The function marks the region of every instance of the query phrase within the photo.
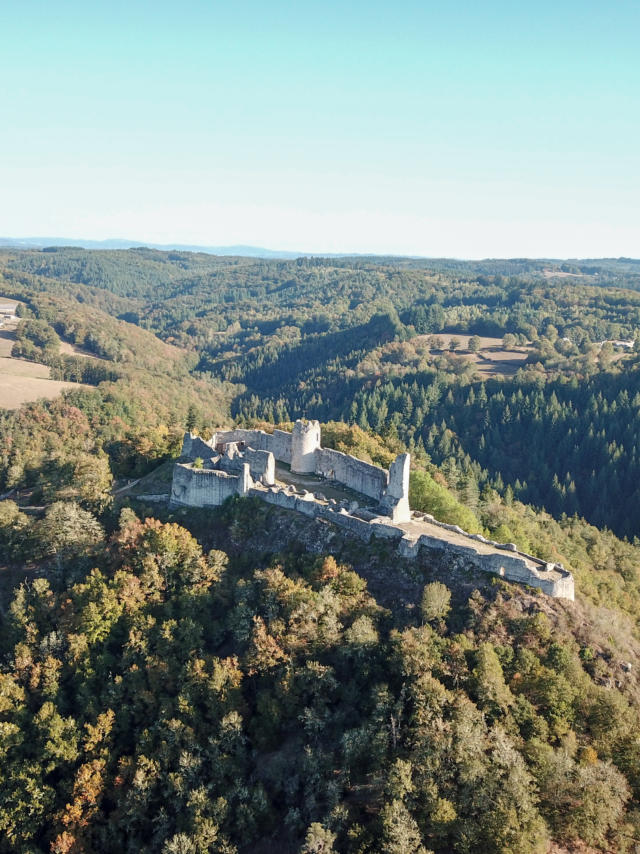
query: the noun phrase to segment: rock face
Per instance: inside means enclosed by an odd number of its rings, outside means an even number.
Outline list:
[[[250,496],[311,518],[330,522],[366,542],[375,537],[394,541],[399,554],[407,558],[417,558],[422,553],[444,553],[457,563],[537,588],[551,596],[574,600],[573,576],[560,565],[549,563],[519,551],[515,543],[499,544],[476,534],[470,535],[457,526],[438,522],[432,516],[411,512],[409,504],[410,454],[400,454],[391,465],[389,471],[341,452],[322,448],[319,422],[297,421],[292,432],[276,431],[272,434],[257,430],[217,431],[209,443],[188,432],[184,438],[181,461],[175,464],[170,501],[176,505],[200,507],[221,505],[231,495]],[[357,501],[336,501],[305,490],[300,494],[293,487],[277,484],[275,477],[275,460],[290,465],[292,473],[318,476],[342,485],[374,501],[378,510],[361,510]],[[193,464],[199,457],[203,466]]]

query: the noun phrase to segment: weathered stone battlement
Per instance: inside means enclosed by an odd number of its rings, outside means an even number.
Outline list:
[[[291,465],[292,451],[292,433],[276,429],[272,434],[261,430],[251,430],[238,428],[228,431],[217,431],[213,436],[210,443],[213,448],[223,449],[224,445],[231,442],[237,443],[241,447],[250,447],[256,450],[262,450],[273,453],[274,459]]]
[[[513,544],[499,544],[465,532],[457,526],[440,523],[425,514],[413,514],[409,524],[395,524],[387,517],[364,513],[352,512],[335,502],[318,501],[311,493],[300,495],[290,489],[275,487],[268,489],[253,487],[248,494],[279,507],[301,513],[310,518],[322,519],[349,531],[361,540],[368,542],[377,537],[396,541],[396,547],[399,555],[410,559],[431,551],[446,552],[464,561],[470,568],[494,574],[505,579],[538,588],[549,596],[574,600],[574,584],[572,575],[560,565],[552,564],[518,551]]]
[[[194,468],[191,463],[182,463],[178,462],[174,467],[171,492],[171,503],[197,507],[216,506],[221,504],[232,495],[246,495],[249,489],[253,484],[249,471],[249,464],[245,463],[240,474],[230,474],[220,470],[209,468]]]
[[[382,468],[358,459],[350,455],[335,450],[318,448],[315,459],[315,473],[329,480],[336,481],[345,485],[357,492],[367,496],[379,503],[382,499],[388,486],[388,472]]]
[[[439,522],[427,514],[411,512],[408,501],[410,456],[401,453],[392,464],[389,471],[346,454],[321,447],[319,422],[296,422],[293,433],[278,430],[271,434],[256,430],[218,431],[208,443],[190,433],[185,435],[182,452],[183,460],[203,459],[203,468],[194,467],[192,462],[178,462],[174,468],[171,497],[173,504],[202,507],[218,505],[232,495],[253,496],[268,503],[334,524],[366,542],[376,537],[395,541],[398,554],[410,559],[429,552],[447,553],[472,568],[535,587],[554,597],[574,600],[573,576],[559,564],[552,564],[522,552],[512,543],[500,544],[476,534],[469,534],[457,526]],[[275,482],[275,460],[291,465],[291,471],[320,477],[341,484],[375,502],[375,509],[361,509],[356,501],[339,501]]]
[[[228,473],[241,474],[244,464],[249,463],[249,469],[252,479],[266,485],[275,485],[275,463],[273,453],[263,450],[257,450],[247,447],[241,452],[236,443],[227,443],[224,454],[217,455],[211,459],[212,467]]]
[[[289,465],[292,473],[317,475],[328,481],[333,481],[370,498],[387,514],[397,521],[409,517],[408,486],[409,454],[400,455],[389,471],[345,453],[321,447],[321,432],[319,422],[297,420],[294,425],[292,433],[276,430],[271,434],[258,430],[250,430],[239,428],[228,431],[216,431],[209,443],[204,443],[211,450],[223,453],[230,444],[234,444],[241,454],[251,449],[265,451],[273,454],[274,460]],[[195,450],[203,451],[197,437],[187,434],[183,448],[183,456],[193,458]],[[252,468],[252,477],[256,476]]]

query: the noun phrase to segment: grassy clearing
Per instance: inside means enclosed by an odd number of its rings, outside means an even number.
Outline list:
[[[15,329],[5,328],[0,330],[0,408],[7,409],[18,409],[22,404],[42,398],[51,399],[55,397],[67,388],[77,387],[77,384],[49,379],[50,375],[50,370],[48,366],[11,357],[11,350],[16,339]]]
[[[98,356],[84,349],[66,341],[61,341],[60,344],[59,351],[61,355],[79,356],[101,361],[107,361],[102,357]]]
[[[476,354],[469,351],[469,339],[473,336],[465,334],[436,333],[417,336],[431,346],[438,338],[442,343],[442,350],[450,350],[452,340],[457,342],[456,357],[475,364],[477,372],[484,377],[512,376],[524,365],[531,350],[531,347],[520,347],[513,349],[505,349],[501,338],[485,336],[480,336],[480,349]]]
[[[463,356],[474,362],[478,373],[486,377],[511,376],[524,366],[528,355],[528,351],[503,350],[495,352],[481,352],[477,354],[463,354]]]
[[[460,350],[468,350],[468,343],[470,338],[475,336],[468,334],[459,334],[442,332],[440,333],[429,333],[416,336],[411,341],[423,341],[430,345],[436,339],[441,339],[444,349],[449,349],[451,341],[457,341]],[[480,336],[480,349],[502,349],[502,338],[485,336]]]
[[[0,357],[0,376],[5,377],[49,379],[50,373],[50,367],[41,364],[24,360]]]
[[[5,328],[0,329],[0,357],[7,358],[11,356],[11,351],[16,339],[15,329]]]
[[[170,492],[175,459],[170,459],[163,463],[155,469],[146,475],[138,479],[131,478],[120,481],[115,484],[114,495],[120,498],[130,497],[134,497],[145,494],[161,494]]]
[[[22,404],[43,398],[52,399],[68,388],[77,388],[79,384],[50,379],[50,367],[41,364],[11,357],[11,352],[16,339],[16,331],[19,321],[8,321],[0,330],[0,409],[18,409]],[[76,350],[71,344],[60,348],[62,353],[76,354]],[[0,303],[17,305],[18,301],[0,297]]]
[[[0,408],[9,409],[16,409],[25,403],[43,398],[52,399],[66,389],[79,387],[77,383],[57,381],[38,376],[28,375],[28,373],[21,372],[24,366],[30,364],[11,359],[0,359]],[[41,365],[33,365],[37,370],[50,370]],[[10,370],[5,370],[7,364]],[[14,369],[17,364],[17,370]]]

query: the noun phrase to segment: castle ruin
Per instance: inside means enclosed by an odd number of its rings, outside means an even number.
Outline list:
[[[209,442],[191,433],[185,434],[181,456],[174,468],[170,500],[173,505],[200,507],[217,506],[233,495],[257,497],[265,502],[333,523],[367,542],[374,536],[394,540],[399,554],[414,559],[422,551],[444,551],[470,567],[537,588],[554,597],[574,600],[573,576],[559,564],[549,563],[521,551],[512,543],[500,544],[477,534],[468,534],[457,526],[439,522],[427,514],[412,512],[409,503],[410,454],[399,454],[387,470],[344,453],[322,447],[319,422],[297,420],[291,432],[278,430],[272,432],[240,428],[215,432]]]

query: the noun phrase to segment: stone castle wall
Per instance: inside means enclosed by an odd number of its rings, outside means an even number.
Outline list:
[[[381,503],[381,507],[395,521],[400,522],[409,521],[411,517],[409,502],[410,464],[410,455],[406,453],[398,455],[391,465],[389,471],[389,482]]]
[[[317,454],[321,446],[320,442],[321,436],[319,421],[304,422],[298,419],[293,426],[292,441],[291,472],[304,474],[315,473],[317,468]]]
[[[491,543],[478,536],[468,534],[458,527],[435,522],[429,522],[443,529],[443,537],[422,534],[418,538],[408,537],[404,530],[382,516],[370,519],[359,518],[338,505],[318,502],[310,492],[301,496],[279,486],[269,489],[251,488],[248,494],[275,506],[301,513],[310,518],[327,520],[367,543],[376,537],[395,541],[398,554],[408,559],[416,559],[422,554],[445,553],[472,569],[490,573],[510,581],[525,584],[538,589],[552,597],[574,600],[574,583],[572,574],[561,567],[513,550],[513,544],[502,545]],[[444,533],[447,529],[468,538],[468,545],[449,541]],[[492,545],[497,551],[488,554],[478,551],[474,546],[474,541]]]
[[[315,473],[324,477],[329,480],[336,480],[352,489],[380,502],[387,486],[388,474],[386,470],[358,459],[352,456],[335,450],[320,448],[316,453],[316,462]]]
[[[222,455],[214,457],[214,465],[219,469],[228,473],[240,474],[245,463],[249,464],[250,474],[253,480],[258,481],[266,485],[274,485],[275,479],[274,454],[264,450],[255,450],[251,448],[245,448],[241,454]]]
[[[198,458],[205,460],[211,457],[216,453],[213,441],[207,442],[197,435],[192,433],[186,433],[183,439],[183,443],[181,456],[186,457],[192,460]]]
[[[189,464],[177,463],[174,467],[170,501],[174,504],[199,507],[217,506],[233,495],[245,495],[252,484],[249,473],[249,467],[246,463],[241,474],[231,474],[221,471],[209,469],[195,469]]]
[[[551,596],[574,600],[573,576],[562,567],[520,552],[514,544],[498,544],[477,534],[471,535],[456,526],[438,522],[427,514],[411,513],[408,501],[409,471],[410,458],[408,454],[399,455],[389,471],[338,451],[320,448],[319,422],[298,423],[293,434],[277,430],[272,435],[263,431],[238,429],[217,432],[209,443],[189,433],[184,437],[183,456],[192,459],[200,456],[205,462],[204,468],[194,469],[190,463],[178,463],[174,468],[171,503],[199,507],[220,505],[232,495],[253,495],[268,503],[337,525],[367,543],[376,536],[395,541],[398,553],[409,560],[425,553],[444,553],[472,568],[539,589]],[[326,478],[340,483],[374,500],[379,506],[376,513],[355,509],[357,505],[327,501],[308,492],[299,495],[293,487],[275,486],[274,458]],[[409,521],[419,523],[422,519],[426,533],[413,525],[404,530],[399,524]],[[244,443],[241,452],[231,443]],[[442,530],[442,535],[432,531],[433,526]]]
[[[553,597],[574,600],[574,583],[571,573],[562,570],[555,564],[550,574],[545,562],[534,559],[539,565],[539,569],[531,567],[528,562],[531,558],[517,552],[495,552],[490,554],[478,553],[470,542],[469,546],[452,543],[443,538],[435,537],[424,534],[414,541],[404,538],[399,541],[398,552],[406,558],[416,558],[421,551],[444,551],[463,559],[474,568],[494,574],[506,580],[524,584],[534,587]]]
[[[250,448],[273,453],[275,459],[291,465],[292,470],[301,473],[312,473],[338,482],[379,502],[383,498],[390,477],[386,470],[347,454],[320,447],[320,428],[318,422],[296,422],[293,433],[277,430],[272,435],[261,430],[239,429],[216,432],[211,441],[211,449],[230,443],[244,443],[243,454]],[[189,456],[187,451],[183,450],[184,456]],[[190,440],[195,444],[197,437]]]
[[[292,434],[281,430],[274,430],[273,434],[260,430],[239,429],[228,431],[218,431],[213,435],[212,446],[234,442],[243,442],[255,450],[260,450],[272,452],[276,460],[290,464],[292,456]]]

